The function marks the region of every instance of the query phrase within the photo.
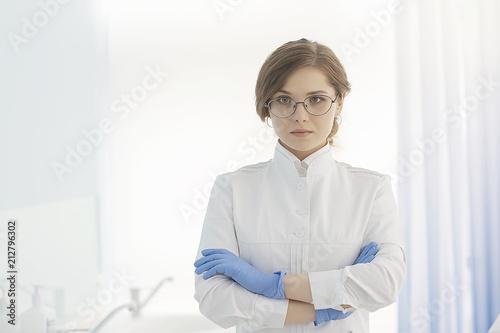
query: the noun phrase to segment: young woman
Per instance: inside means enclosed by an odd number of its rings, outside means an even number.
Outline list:
[[[270,120],[279,139],[272,159],[217,176],[210,196],[195,264],[195,294],[201,313],[223,328],[236,326],[236,332],[369,332],[368,313],[396,302],[406,274],[406,261],[399,218],[389,175],[357,167],[335,160],[330,149],[341,122],[341,110],[350,86],[343,67],[331,49],[321,44],[304,39],[286,43],[269,55],[259,73],[255,90],[257,112],[263,122]]]

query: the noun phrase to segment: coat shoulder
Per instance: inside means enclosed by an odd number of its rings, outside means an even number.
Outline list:
[[[243,166],[233,171],[232,171],[225,173],[225,175],[238,176],[247,176],[253,174],[262,170],[266,169],[271,161],[271,158],[270,160],[248,165]]]
[[[338,167],[345,172],[354,176],[367,177],[379,180],[385,177],[389,177],[389,175],[377,171],[364,168],[360,167],[353,166],[350,164],[344,162],[336,161],[335,161]]]

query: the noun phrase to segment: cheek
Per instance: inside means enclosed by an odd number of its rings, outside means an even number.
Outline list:
[[[316,123],[316,127],[322,132],[328,134],[330,133],[333,127],[334,121],[333,117],[329,117],[322,119],[317,119],[320,120]]]
[[[278,134],[286,131],[288,125],[287,120],[287,119],[274,118],[273,123],[273,127],[274,131]]]

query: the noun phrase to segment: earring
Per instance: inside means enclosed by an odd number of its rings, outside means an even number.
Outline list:
[[[336,117],[338,124],[338,126],[340,126],[342,122],[342,118],[340,114],[338,115],[340,116]],[[340,121],[339,123],[339,119],[340,117]]]
[[[269,125],[268,120],[269,119],[271,118],[269,117],[264,118],[267,119],[265,121],[268,126],[268,127],[273,128],[273,127]]]

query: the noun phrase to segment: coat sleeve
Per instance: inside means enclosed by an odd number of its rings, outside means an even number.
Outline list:
[[[237,325],[246,326],[254,329],[273,328],[283,328],[288,306],[288,300],[277,300],[253,293],[242,287],[231,278],[221,274],[217,274],[207,280],[203,280],[203,273],[199,275],[195,274],[195,290],[194,297],[199,304],[200,312],[209,319],[224,329]],[[233,219],[233,205],[232,188],[230,182],[230,174],[223,174],[216,177],[209,199],[198,250],[195,260],[202,257],[201,250],[209,248],[224,248],[239,256],[239,249]]]
[[[379,251],[371,263],[347,266],[342,269],[307,273],[309,277],[313,303],[316,309],[333,308],[344,312],[359,309],[370,311],[375,311],[396,302],[406,275],[406,259],[401,228],[398,211],[393,193],[389,175],[383,175],[378,189],[375,195],[363,239],[363,247],[373,240],[378,245]],[[341,304],[351,305],[350,310],[343,310]]]

